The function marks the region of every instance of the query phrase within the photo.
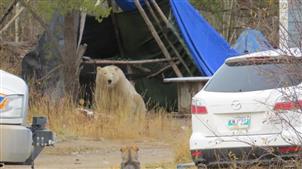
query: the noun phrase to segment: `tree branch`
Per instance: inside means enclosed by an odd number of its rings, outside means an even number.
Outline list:
[[[2,23],[3,23],[5,19],[12,10],[13,8],[19,0],[16,0],[12,1],[12,2],[9,6],[0,20],[0,25],[2,25]]]
[[[20,4],[26,8],[32,15],[34,19],[38,21],[40,25],[44,28],[47,34],[50,39],[50,40],[54,45],[55,50],[57,50],[60,58],[62,58],[62,52],[59,47],[59,45],[57,41],[54,37],[55,37],[51,31],[50,32],[48,24],[44,22],[42,18],[34,11],[30,5],[23,0],[20,0]]]

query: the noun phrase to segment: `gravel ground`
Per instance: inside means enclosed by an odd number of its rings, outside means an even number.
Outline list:
[[[112,168],[115,169],[119,168],[121,160],[120,148],[124,145],[129,145],[136,144],[140,149],[139,154],[139,158],[142,165],[157,163],[166,163],[173,162],[173,153],[169,145],[165,144],[166,143],[148,141],[142,142],[120,141],[104,140],[98,141],[86,139],[78,139],[76,140],[72,140],[62,141],[57,143],[55,147],[50,147],[43,151],[41,155],[36,159],[35,164],[35,169],[108,169]],[[9,166],[5,165],[4,169],[29,169],[31,166]]]

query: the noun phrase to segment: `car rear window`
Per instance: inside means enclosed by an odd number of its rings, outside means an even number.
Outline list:
[[[302,80],[302,68],[301,63],[274,63],[276,62],[271,63],[263,62],[255,63],[242,64],[238,64],[234,63],[230,64],[224,64],[215,74],[209,82],[204,89],[205,91],[218,92],[243,92],[263,90],[293,86],[300,84]]]

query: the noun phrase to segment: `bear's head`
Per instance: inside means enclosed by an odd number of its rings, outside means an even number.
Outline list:
[[[110,88],[116,85],[121,78],[123,78],[124,74],[121,69],[116,66],[112,65],[108,66],[106,66],[102,68],[103,67],[97,67],[97,76],[99,76],[103,83],[105,83],[106,86]]]

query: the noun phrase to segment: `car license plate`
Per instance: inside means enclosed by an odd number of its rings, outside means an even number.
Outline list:
[[[251,123],[251,119],[250,116],[240,116],[238,117],[233,118],[229,120],[228,119],[227,126],[231,129],[245,129],[249,127]]]

